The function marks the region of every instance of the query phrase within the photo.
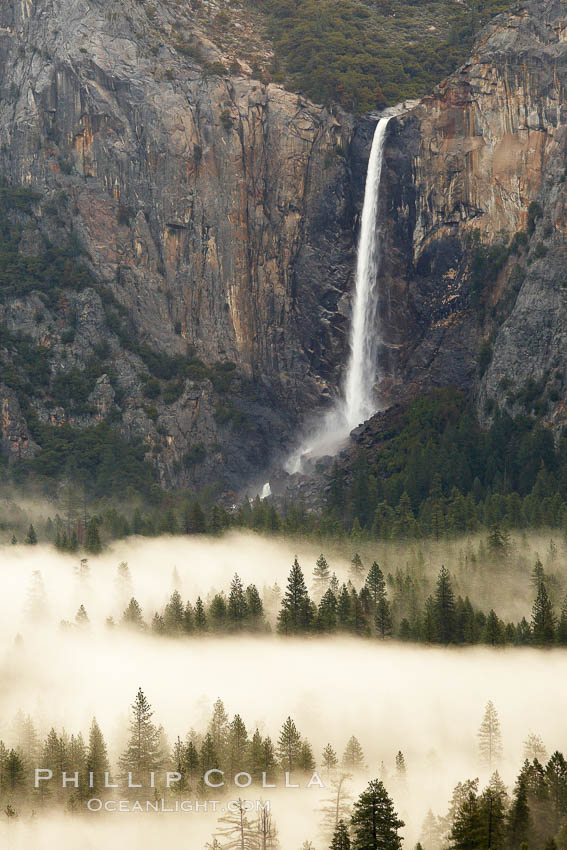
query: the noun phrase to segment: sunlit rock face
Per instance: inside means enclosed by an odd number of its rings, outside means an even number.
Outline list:
[[[415,108],[393,122],[389,156],[390,250],[386,258],[388,281],[384,308],[391,314],[390,381],[383,386],[386,396],[397,397],[446,382],[478,389],[480,414],[484,415],[486,399],[506,400],[510,411],[519,409],[512,396],[529,380],[544,380],[543,395],[551,381],[556,388],[548,414],[552,419],[562,418],[565,336],[567,320],[563,290],[566,253],[565,170],[566,162],[567,4],[559,2],[528,2],[495,19],[482,33],[468,62]],[[503,242],[509,243],[518,232],[518,250],[479,262],[478,255]],[[486,360],[479,371],[478,363],[481,347]]]

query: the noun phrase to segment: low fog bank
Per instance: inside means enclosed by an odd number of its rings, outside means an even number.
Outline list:
[[[523,758],[523,743],[530,731],[541,734],[549,750],[567,750],[567,731],[563,720],[567,699],[564,675],[567,653],[530,650],[447,650],[371,644],[349,639],[266,641],[251,638],[195,640],[187,643],[158,641],[133,635],[116,642],[109,634],[94,641],[81,634],[72,641],[54,635],[32,637],[22,646],[4,653],[0,675],[4,685],[0,697],[1,737],[10,745],[11,723],[19,708],[32,716],[44,737],[51,726],[87,736],[91,718],[96,716],[108,743],[113,764],[124,746],[129,708],[140,686],[153,706],[155,722],[164,726],[170,742],[192,729],[205,732],[216,697],[221,697],[230,716],[240,713],[250,734],[256,727],[276,741],[283,721],[291,715],[302,735],[309,739],[319,765],[324,746],[330,741],[340,757],[351,734],[360,739],[367,767],[359,783],[382,775],[381,761],[391,779],[390,790],[407,824],[405,835],[414,842],[428,808],[444,813],[453,787],[460,780],[488,774],[479,764],[477,733],[487,701],[492,699],[500,715],[505,753],[498,767],[505,781],[511,786]],[[300,791],[295,798],[286,792],[280,802],[281,829],[300,807],[308,824],[314,807],[312,792]],[[407,768],[407,789],[396,789],[394,761],[398,749],[404,752]],[[182,815],[162,815],[164,820]]]
[[[245,586],[254,582],[261,594],[276,583],[283,592],[294,556],[298,556],[309,589],[312,585],[313,568],[321,551],[341,583],[352,577],[351,560],[356,551],[363,560],[363,577],[375,559],[385,574],[401,582],[407,577],[430,592],[442,564],[449,569],[455,594],[468,595],[473,605],[487,612],[492,608],[505,620],[519,621],[524,616],[529,619],[534,597],[532,570],[538,556],[544,564],[552,600],[558,609],[567,590],[567,551],[563,540],[533,534],[513,537],[507,559],[491,559],[484,537],[474,536],[443,542],[428,540],[401,542],[366,541],[330,542],[265,537],[249,532],[232,532],[221,537],[195,536],[187,537],[131,538],[114,544],[101,555],[88,558],[81,569],[81,554],[62,554],[49,545],[17,545],[0,547],[2,594],[0,598],[0,634],[7,638],[27,628],[23,615],[29,604],[35,573],[39,572],[45,595],[47,617],[53,624],[73,619],[79,606],[84,604],[93,628],[103,627],[107,616],[119,620],[131,596],[136,596],[148,624],[155,612],[162,608],[175,588],[194,604],[197,595],[210,600],[216,591],[227,591],[234,574],[238,573]],[[118,565],[127,564],[126,578],[119,575]],[[361,586],[365,578],[353,578],[355,586]],[[273,620],[276,612],[268,609],[268,616]]]

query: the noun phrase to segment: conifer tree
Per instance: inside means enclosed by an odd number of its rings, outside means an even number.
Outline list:
[[[554,642],[555,632],[555,618],[552,605],[549,598],[545,582],[541,580],[538,587],[537,596],[532,609],[532,629],[533,641],[536,646],[549,646]]]
[[[297,634],[309,631],[312,625],[313,615],[311,604],[305,584],[303,573],[296,557],[292,566],[278,619],[278,632],[285,634]]]
[[[91,518],[89,522],[88,521],[85,543],[85,547],[86,551],[92,554],[99,554],[102,550],[102,546],[99,529],[99,521],[96,516]]]
[[[331,632],[335,631],[337,623],[337,601],[330,587],[322,596],[319,605],[317,616],[317,630],[324,632]]]
[[[404,756],[401,750],[397,752],[395,759],[396,771],[399,780],[405,781],[406,775],[406,765]]]
[[[297,769],[304,772],[313,772],[316,768],[316,764],[310,743],[306,739],[302,739],[301,745],[297,762]]]
[[[231,628],[235,630],[240,630],[243,628],[248,612],[245,592],[240,578],[236,573],[231,584],[227,610],[228,618]]]
[[[557,641],[560,646],[567,646],[567,595],[562,602],[561,613],[556,633],[556,637]]]
[[[524,751],[523,756],[525,760],[532,761],[536,759],[543,764],[547,760],[547,750],[540,735],[530,732],[524,742]]]
[[[349,570],[349,576],[352,581],[358,584],[362,579],[364,575],[364,566],[359,554],[356,552],[351,560],[351,564]]]
[[[213,746],[218,762],[214,767],[222,768],[226,763],[228,751],[229,725],[229,718],[222,700],[219,697],[214,704],[213,709],[213,713],[209,724],[208,731],[211,737]]]
[[[372,780],[355,803],[351,821],[352,839],[351,844],[352,850],[401,850],[401,839],[397,832],[404,824],[394,811],[393,804],[382,783],[378,780]]]
[[[325,746],[323,751],[322,758],[322,763],[324,767],[329,773],[337,766],[338,762],[338,758],[336,753],[330,743]]]
[[[132,597],[122,616],[122,623],[131,628],[142,630],[146,627],[142,616],[142,611],[140,606],[136,599]]]
[[[478,733],[480,758],[482,763],[492,770],[501,758],[502,754],[502,741],[499,718],[492,701],[489,701],[486,706],[484,716]]]
[[[190,788],[194,790],[199,771],[200,763],[200,757],[195,744],[193,740],[189,740],[186,745],[183,752],[184,758],[184,770],[186,778]]]
[[[355,736],[352,736],[347,743],[342,760],[342,765],[346,768],[353,771],[360,770],[364,767],[364,754],[361,746],[358,740]]]
[[[330,847],[330,850],[350,850],[351,846],[348,827],[342,819],[341,819],[337,825],[334,832]]]
[[[280,765],[283,771],[291,773],[297,768],[298,762],[300,756],[302,740],[295,724],[291,717],[288,717],[282,727],[278,741],[277,753]]]
[[[209,731],[204,737],[199,756],[200,756],[200,765],[201,777],[208,771],[214,769],[222,769],[224,762],[220,759],[214,743],[212,734]]]
[[[371,566],[367,576],[365,585],[369,592],[371,601],[371,612],[375,612],[380,599],[386,595],[385,583],[383,574],[377,562],[375,560]]]
[[[320,599],[329,587],[330,575],[330,571],[328,563],[322,552],[316,562],[316,565],[313,571],[313,592],[316,599]]]
[[[527,785],[525,777],[520,773],[515,787],[513,800],[508,817],[507,828],[507,839],[508,847],[512,850],[519,847],[526,846],[531,836],[531,819],[528,801]]]
[[[264,607],[258,591],[256,585],[252,584],[246,588],[246,599],[247,621],[248,627],[257,630],[261,629],[264,624]]]
[[[393,627],[389,601],[384,593],[379,599],[375,610],[374,621],[376,636],[383,640],[392,634]]]
[[[152,721],[153,712],[151,706],[140,687],[131,708],[131,717],[129,729],[130,733],[128,744],[119,761],[120,767],[123,773],[131,772],[141,776],[146,776],[151,771],[155,771],[161,766],[160,747],[160,738],[159,731]]]
[[[450,643],[454,639],[455,617],[455,605],[454,596],[448,571],[443,565],[438,576],[434,602],[434,611],[436,631],[439,642],[446,644]]]
[[[239,714],[236,714],[229,726],[227,747],[228,751],[228,764],[231,781],[237,773],[243,771],[247,768],[248,760],[249,743],[247,730],[243,721]]]
[[[184,630],[185,614],[183,603],[180,594],[178,590],[174,590],[168,602],[165,607],[163,619],[165,625],[166,631],[172,634],[179,634]]]
[[[109,771],[109,762],[107,750],[103,735],[95,718],[93,718],[90,729],[88,749],[86,759],[86,769],[88,774],[92,773],[92,787],[90,790],[93,796],[97,795],[104,788],[104,773]]]
[[[201,633],[207,631],[207,619],[203,603],[201,597],[199,596],[196,601],[194,615],[194,619],[195,627],[196,631]]]
[[[36,545],[38,541],[36,533],[33,524],[30,524],[27,535],[25,540],[26,544],[31,545]]]

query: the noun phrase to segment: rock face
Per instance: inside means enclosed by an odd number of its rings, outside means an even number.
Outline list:
[[[390,365],[381,390],[388,401],[448,382],[475,389],[482,417],[489,415],[494,401],[516,413],[537,399],[544,404],[537,409],[557,423],[562,421],[567,380],[565,354],[566,304],[565,300],[567,119],[567,4],[553,1],[526,3],[495,19],[481,34],[470,61],[416,107],[391,123],[384,216],[387,220],[383,311],[388,347],[384,358]],[[526,401],[526,387],[531,381],[537,385]]]
[[[156,6],[127,0],[117,4],[79,0],[5,0],[0,9],[0,179],[36,192],[28,209],[12,208],[7,219],[18,224],[18,252],[25,257],[40,256],[46,245],[63,245],[87,267],[92,280],[78,287],[65,267],[54,296],[32,289],[1,292],[0,319],[8,334],[21,334],[49,355],[48,376],[28,391],[30,408],[41,423],[84,427],[109,419],[127,436],[142,437],[163,486],[242,485],[290,447],[298,425],[336,395],[345,361],[356,232],[375,117],[360,120],[313,105],[277,86],[258,81],[224,38],[215,1],[190,7],[162,1]],[[565,376],[566,139],[567,13],[564,1],[529,2],[498,18],[482,33],[470,61],[432,95],[390,122],[380,220],[384,246],[380,306],[383,339],[378,390],[384,406],[435,386],[451,383],[475,390],[484,417],[496,400],[513,411],[535,401],[552,422],[562,423]],[[90,369],[90,385],[80,405],[62,403],[53,386]],[[23,451],[36,450],[13,398],[8,404]],[[244,42],[253,25],[242,8],[235,7]],[[10,348],[1,342],[4,362],[10,362]]]
[[[143,437],[165,485],[199,484],[220,478],[236,486],[268,462],[269,454],[285,441],[301,414],[333,391],[343,355],[346,319],[342,298],[351,285],[353,242],[351,187],[345,157],[354,122],[346,115],[336,115],[274,85],[267,85],[221,65],[231,59],[204,34],[215,26],[201,26],[189,6],[59,0],[13,1],[0,8],[0,173],[10,184],[28,186],[41,193],[32,222],[26,222],[20,250],[30,254],[38,241],[67,242],[72,232],[96,280],[127,314],[135,339],[171,356],[189,352],[209,366],[218,362],[235,365],[229,389],[220,394],[209,380],[185,381],[178,400],[165,404],[162,395],[150,404],[142,394],[144,363],[118,339],[97,288],[67,294],[68,306],[77,316],[73,343],[64,342],[65,316],[31,296],[5,300],[4,320],[11,331],[22,331],[51,350],[53,375],[84,365],[98,343],[109,343],[106,367],[116,373],[122,431]],[[99,374],[89,416],[62,415],[82,427],[107,417],[116,405],[107,374]],[[33,401],[41,421],[60,423],[62,414],[46,398]],[[195,444],[206,448],[205,457],[187,467],[182,460]]]

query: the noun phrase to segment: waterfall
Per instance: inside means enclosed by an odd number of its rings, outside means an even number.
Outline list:
[[[376,126],[368,164],[357,257],[356,284],[350,332],[350,356],[345,382],[343,406],[345,422],[349,432],[375,412],[373,388],[376,378],[376,355],[380,337],[379,326],[376,322],[378,303],[377,281],[380,259],[379,231],[376,224],[378,215],[381,177],[386,131],[389,118],[381,118]]]
[[[350,333],[350,353],[341,397],[333,409],[325,416],[321,425],[292,455],[286,464],[287,472],[300,472],[304,457],[318,457],[335,452],[351,431],[376,411],[376,403],[373,393],[373,387],[377,378],[376,369],[377,351],[380,340],[380,330],[378,322],[378,277],[380,262],[380,242],[377,222],[380,194],[380,186],[387,125],[391,116],[381,118],[375,129],[368,164],[358,246],[355,284]]]

